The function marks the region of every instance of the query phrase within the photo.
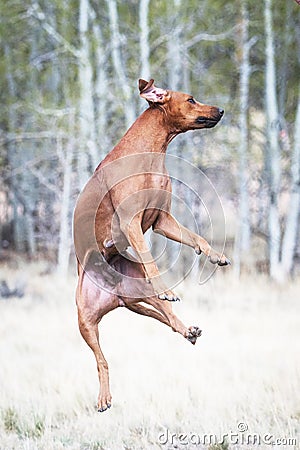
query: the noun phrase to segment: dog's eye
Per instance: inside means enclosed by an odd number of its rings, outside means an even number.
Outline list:
[[[189,98],[187,101],[192,104],[196,104],[196,100],[195,102],[194,98]]]

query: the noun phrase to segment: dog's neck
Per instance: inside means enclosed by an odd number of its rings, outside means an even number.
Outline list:
[[[108,155],[106,159],[112,160],[116,158],[133,154],[154,152],[155,153],[165,153],[168,145],[178,133],[171,129],[167,122],[163,108],[157,107],[150,107],[142,113],[128,130],[118,143]]]

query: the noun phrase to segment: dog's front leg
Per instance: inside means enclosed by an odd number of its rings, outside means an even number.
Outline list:
[[[230,264],[230,261],[224,255],[217,252],[211,247],[205,239],[193,232],[189,230],[178,222],[171,214],[166,211],[161,211],[159,216],[157,220],[153,226],[153,231],[175,241],[189,246],[193,248],[197,254],[204,253],[209,259],[211,263],[216,264],[222,266]]]
[[[152,284],[155,293],[159,299],[164,300],[175,301],[179,300],[176,294],[166,287],[161,279],[159,271],[154,261],[151,253],[145,240],[140,223],[139,216],[137,216],[129,223],[120,221],[120,228],[142,265],[145,273],[146,280]]]

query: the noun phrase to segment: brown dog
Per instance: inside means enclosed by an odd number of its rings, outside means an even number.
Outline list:
[[[105,314],[119,306],[124,306],[136,313],[152,317],[169,326],[194,344],[202,332],[196,327],[187,327],[173,314],[170,301],[178,300],[177,296],[164,284],[144,238],[144,233],[150,228],[168,238],[192,247],[197,254],[204,253],[213,264],[226,265],[230,262],[225,256],[215,252],[203,238],[179,224],[170,213],[171,199],[171,182],[165,167],[165,152],[170,141],[178,134],[191,130],[215,127],[225,112],[220,108],[199,103],[190,95],[154,87],[154,81],[139,80],[140,95],[148,101],[149,107],[135,122],[120,141],[99,165],[79,197],[74,214],[74,238],[78,264],[78,284],[76,294],[80,332],[95,354],[97,364],[100,386],[98,402],[98,410],[103,411],[111,406],[111,396],[109,386],[108,366],[99,345],[98,323]],[[125,250],[129,247],[133,249],[136,259]],[[140,302],[149,304],[152,308],[141,305]]]

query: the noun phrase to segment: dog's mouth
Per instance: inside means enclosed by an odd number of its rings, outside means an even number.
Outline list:
[[[221,117],[216,119],[212,118],[202,117],[204,116],[200,116],[196,119],[195,123],[199,125],[203,125],[207,128],[211,128],[215,126],[219,121]]]

